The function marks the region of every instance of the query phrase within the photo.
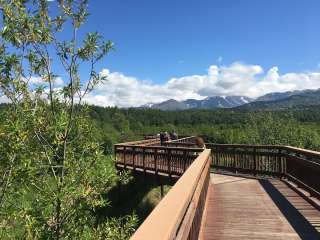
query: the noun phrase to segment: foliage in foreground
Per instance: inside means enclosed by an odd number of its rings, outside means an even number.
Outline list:
[[[78,32],[88,16],[87,8],[88,0],[55,1],[49,4],[57,9],[50,11],[48,0],[27,1],[23,0],[0,0],[0,4],[3,16],[1,24],[0,41],[0,92],[12,103],[1,112],[0,147],[0,239],[51,239],[108,238],[115,239],[115,234],[120,239],[128,238],[134,228],[136,220],[135,215],[118,219],[105,219],[101,226],[96,221],[96,209],[107,206],[110,202],[103,196],[119,179],[114,168],[110,166],[110,160],[107,160],[95,135],[96,131],[88,116],[88,107],[84,102],[85,97],[106,78],[95,72],[95,64],[105,57],[112,48],[112,43],[104,40],[98,33],[90,33],[80,42],[78,38]],[[54,62],[64,70],[63,83],[54,72]],[[79,74],[81,66],[89,66],[87,79]],[[65,26],[69,26],[66,31]]]

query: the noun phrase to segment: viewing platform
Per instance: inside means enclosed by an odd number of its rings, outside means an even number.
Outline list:
[[[130,169],[139,173],[158,175],[176,180],[175,184],[138,229],[131,238],[135,240],[154,239],[250,239],[302,239],[311,240],[320,238],[320,153],[313,151],[286,146],[246,145],[206,144],[207,149],[196,148],[195,137],[189,137],[167,142],[162,147],[157,139],[149,139],[143,141],[119,144],[115,145],[116,165],[118,169]]]

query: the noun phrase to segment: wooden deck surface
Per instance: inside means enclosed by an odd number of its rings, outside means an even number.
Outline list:
[[[207,208],[204,217],[203,225],[201,230],[200,237],[205,240],[209,239],[224,240],[242,239],[246,240],[255,239],[270,239],[274,240],[283,239],[303,239],[307,240],[320,239],[319,231],[320,225],[320,212],[294,191],[283,182],[279,180],[265,180],[253,179],[223,175],[213,174],[211,178],[207,200]]]

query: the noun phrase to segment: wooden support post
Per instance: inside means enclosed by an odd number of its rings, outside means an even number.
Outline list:
[[[155,174],[153,178],[157,187],[159,186],[160,188],[160,195],[161,199],[163,198],[164,194],[163,188],[163,184],[161,176]]]
[[[164,191],[163,184],[160,178],[160,188],[161,200],[164,196]]]
[[[168,172],[170,179],[172,177],[171,166],[171,151],[169,148],[168,153],[168,157],[167,155],[168,159]]]

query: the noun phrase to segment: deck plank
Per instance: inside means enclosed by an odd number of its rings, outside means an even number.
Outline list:
[[[203,227],[201,230],[201,238],[208,240],[215,239],[219,240],[248,239],[270,239],[274,240],[283,239],[306,239],[311,240],[316,239],[320,239],[319,231],[320,219],[320,213],[304,199],[280,180],[261,180],[215,174],[212,175],[208,193],[207,206]]]

